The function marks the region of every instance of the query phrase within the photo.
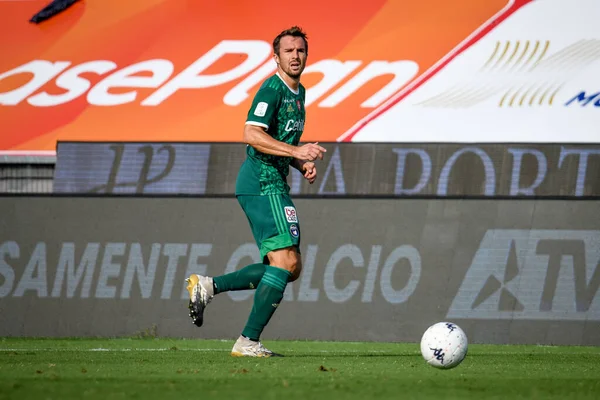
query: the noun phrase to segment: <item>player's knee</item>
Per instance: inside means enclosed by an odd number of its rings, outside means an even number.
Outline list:
[[[302,264],[300,254],[294,249],[289,252],[287,257],[286,268],[291,274],[289,282],[293,282],[299,278],[302,268]]]
[[[298,279],[302,268],[302,265],[300,255],[295,248],[288,248],[275,251],[268,254],[270,264],[286,270],[290,272],[291,276],[289,281],[292,282]]]
[[[297,280],[299,277],[301,273],[302,269],[302,262],[301,258],[299,254],[297,254],[297,259],[293,270],[289,271],[291,272],[291,276],[289,282],[293,282]]]

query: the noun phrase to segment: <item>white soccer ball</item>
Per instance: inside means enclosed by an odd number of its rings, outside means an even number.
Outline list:
[[[427,328],[422,337],[420,346],[422,355],[428,364],[434,367],[442,369],[448,369],[456,367],[463,361],[467,354],[468,346],[467,336],[459,326],[450,322],[439,322]]]

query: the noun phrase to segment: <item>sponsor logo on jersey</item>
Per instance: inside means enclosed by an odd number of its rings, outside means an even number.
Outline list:
[[[289,120],[288,120],[286,124],[285,129],[286,132],[295,131],[303,131],[304,127],[304,120],[294,121],[296,120],[291,119]]]

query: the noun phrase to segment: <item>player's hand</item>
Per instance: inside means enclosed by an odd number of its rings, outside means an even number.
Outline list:
[[[296,151],[294,155],[294,158],[304,161],[309,161],[309,162],[313,161],[317,159],[323,159],[323,154],[328,150],[318,145],[318,141],[314,143],[309,143],[302,146],[296,148]]]
[[[304,177],[308,180],[310,184],[313,184],[316,179],[317,175],[317,170],[315,164],[312,162],[305,162],[302,167],[302,169],[304,173]]]

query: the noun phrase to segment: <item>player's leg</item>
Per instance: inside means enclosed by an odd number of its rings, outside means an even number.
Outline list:
[[[221,293],[231,291],[247,290],[256,289],[261,279],[265,272],[266,265],[262,263],[256,263],[248,265],[241,269],[230,273],[214,277],[210,277],[194,274],[186,280],[192,284],[193,284],[193,280],[198,281],[210,291],[211,296]]]
[[[217,294],[229,291],[249,290],[256,289],[266,269],[266,265],[261,263],[247,265],[240,270],[227,274],[215,277],[205,276],[198,274],[192,274],[186,279],[188,292],[190,297],[189,303],[190,315],[194,324],[200,327],[203,323],[203,313],[205,308]]]
[[[300,256],[295,246],[273,251],[268,254],[270,264],[255,292],[253,307],[241,335],[234,345],[231,354],[235,356],[269,357],[278,355],[265,348],[260,341],[261,334],[282,301],[286,286],[293,278],[298,276],[301,265]]]
[[[203,323],[203,316],[204,310],[216,294],[232,291],[256,289],[266,270],[266,265],[262,263],[254,263],[234,272],[214,277],[192,274],[186,279],[188,283],[187,287],[190,297],[189,305],[190,315],[194,324],[200,327]],[[256,242],[260,249],[262,238],[278,235],[277,225],[272,212],[271,202],[264,196],[237,196],[238,201],[247,218]]]
[[[218,294],[223,292],[256,289],[266,269],[266,265],[262,263],[257,263],[248,265],[241,269],[228,274],[214,277],[192,274],[186,279],[188,292],[190,297],[189,305],[190,313],[193,323],[199,327],[203,325],[203,312],[207,305],[211,302],[213,297]]]
[[[228,274],[214,277],[214,286],[215,294],[231,291],[256,289],[266,270],[266,265],[263,263],[255,263]],[[274,219],[271,223],[262,224],[253,222],[264,220],[268,222],[271,210],[269,205],[262,196],[238,196],[237,199],[248,220],[253,235],[256,242],[259,247],[264,234],[263,233],[264,229],[272,235],[276,228]]]
[[[288,196],[278,196],[273,199],[274,203],[273,211],[278,227],[278,235],[262,240],[261,254],[267,254],[269,264],[255,292],[253,307],[242,334],[234,346],[232,356],[251,356],[266,357],[275,355],[260,344],[260,337],[264,329],[279,306],[288,283],[298,278],[302,267],[301,258],[299,250],[300,238],[300,230],[298,218],[293,204]]]

